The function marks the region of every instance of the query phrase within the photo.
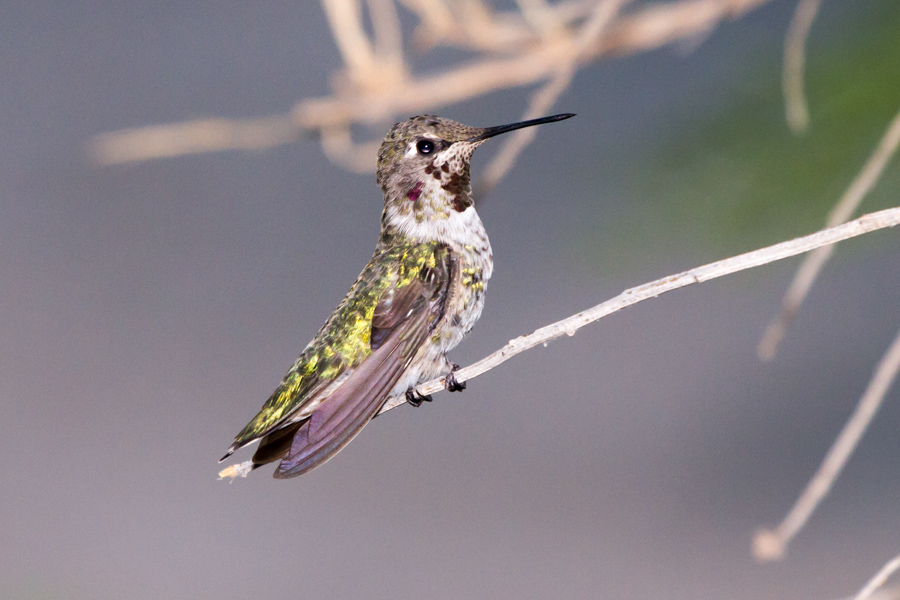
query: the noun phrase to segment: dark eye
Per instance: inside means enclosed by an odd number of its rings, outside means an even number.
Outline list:
[[[417,150],[420,155],[427,155],[432,153],[435,148],[435,144],[431,140],[423,139],[417,142],[416,146]]]

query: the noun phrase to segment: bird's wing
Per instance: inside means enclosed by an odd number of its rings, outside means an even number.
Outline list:
[[[447,296],[443,290],[449,285],[452,262],[450,249],[438,244],[392,244],[378,250],[361,274],[356,283],[316,336],[303,351],[282,381],[257,414],[238,434],[223,460],[236,450],[258,439],[263,438],[254,462],[267,462],[278,459],[287,449],[301,422],[308,419],[317,403],[343,384],[345,378],[384,344],[390,331],[402,326],[416,300]]]
[[[294,477],[308,471],[329,459],[353,439],[367,422],[377,413],[402,374],[443,315],[452,268],[452,259],[449,251],[443,251],[431,267],[422,269],[418,276],[402,285],[393,286],[383,294],[373,313],[371,340],[373,349],[371,354],[351,372],[344,382],[314,410],[309,420],[298,429],[287,453],[274,474],[276,478]]]
[[[291,418],[306,402],[317,397],[344,371],[345,367],[334,353],[323,352],[321,346],[314,340],[306,348],[259,412],[237,435],[234,442],[220,462],[238,449],[250,443],[291,425]],[[330,377],[322,377],[322,371],[329,372]]]

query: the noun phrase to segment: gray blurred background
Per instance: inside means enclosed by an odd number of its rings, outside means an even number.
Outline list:
[[[896,387],[832,493],[778,564],[758,566],[749,555],[753,530],[781,519],[839,431],[900,324],[900,236],[889,230],[844,243],[818,283],[773,364],[760,364],[754,348],[798,264],[798,258],[676,292],[619,313],[568,338],[528,353],[417,410],[405,406],[376,420],[332,462],[302,478],[275,482],[266,468],[230,485],[216,480],[218,458],[268,395],[368,260],[378,235],[381,198],[372,175],[353,175],[329,163],[313,141],[254,153],[228,152],[112,167],[93,166],[84,149],[93,135],[110,130],[207,116],[250,117],[285,111],[296,99],[328,93],[328,75],[340,63],[318,3],[259,2],[4,2],[0,7],[0,475],[0,599],[417,598],[825,599],[850,595],[900,548],[900,391]],[[481,322],[452,358],[467,365],[515,337],[657,277],[815,230],[868,155],[900,103],[900,4],[892,0],[826,1],[809,40],[808,88],[813,126],[807,137],[793,137],[784,123],[780,87],[781,45],[795,2],[777,1],[715,32],[695,49],[677,47],[594,65],[580,72],[557,108],[578,118],[546,127],[481,209],[497,263]],[[440,112],[470,125],[487,126],[519,120],[528,90],[498,93]],[[900,170],[895,160],[863,208],[867,212],[897,204]],[[475,175],[493,151],[487,145],[475,155]],[[421,68],[441,66],[441,56],[427,56]],[[362,135],[382,136],[389,124]]]

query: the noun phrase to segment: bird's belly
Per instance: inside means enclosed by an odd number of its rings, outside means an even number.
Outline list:
[[[483,283],[479,290],[464,288],[454,295],[444,316],[426,343],[434,352],[445,353],[456,347],[473,327],[481,315],[484,305]]]
[[[449,373],[453,365],[446,357],[446,353],[458,345],[480,317],[484,306],[484,294],[487,282],[486,272],[489,276],[490,271],[465,264],[451,287],[450,296],[445,313],[433,332],[426,340],[392,391],[391,396],[403,394],[411,387]]]

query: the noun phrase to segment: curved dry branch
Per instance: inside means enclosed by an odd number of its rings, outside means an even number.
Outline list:
[[[461,383],[484,373],[524,351],[565,335],[572,336],[582,327],[629,306],[679,288],[713,279],[780,260],[876,230],[900,224],[900,206],[866,215],[850,222],[805,236],[702,266],[629,289],[612,299],[569,317],[539,329],[530,334],[513,339],[507,345],[481,360],[455,372],[456,380]],[[422,396],[444,390],[444,379],[439,378],[420,385],[416,389]],[[405,402],[405,397],[392,398],[380,412],[385,412]]]
[[[555,75],[537,92],[533,95],[527,108],[521,119],[524,121],[538,118],[548,113],[561,94],[569,87],[575,72],[577,63],[591,45],[595,44],[622,8],[629,0],[600,0],[574,42],[574,48],[569,60],[560,64]],[[536,130],[532,128],[523,128],[511,134],[503,143],[500,149],[487,166],[479,182],[479,198],[488,194],[510,170],[521,153],[535,138]]]
[[[252,119],[227,119],[215,118],[194,120],[178,123],[114,131],[97,135],[89,142],[88,152],[93,161],[102,165],[131,162],[226,150],[258,150],[298,141],[303,131],[296,128],[290,114]]]
[[[771,360],[777,351],[778,345],[783,338],[790,323],[797,313],[819,273],[832,254],[834,247],[823,247],[805,258],[795,275],[788,290],[783,298],[781,311],[768,326],[756,350],[761,360]],[[889,124],[878,145],[855,178],[832,210],[827,223],[829,227],[845,222],[856,210],[865,197],[878,181],[883,171],[900,146],[900,112],[898,112]]]
[[[900,206],[867,215],[850,222],[805,236],[702,266],[626,290],[614,298],[528,334],[511,340],[503,347],[479,361],[455,372],[456,380],[461,383],[474,378],[492,369],[520,353],[563,336],[572,336],[581,328],[619,310],[676,289],[773,262],[880,229],[900,225]],[[228,466],[219,472],[219,479],[231,479],[248,476],[252,468],[252,460]],[[416,389],[421,395],[428,395],[445,389],[444,378],[439,378],[419,385]],[[405,395],[389,399],[378,415],[406,403]]]
[[[820,8],[821,0],[801,0],[798,4],[788,30],[785,41],[784,62],[782,77],[782,85],[785,104],[786,120],[791,130],[795,133],[802,133],[808,128],[810,120],[808,106],[804,91],[805,46],[814,20]]]
[[[900,570],[900,555],[898,555],[883,566],[876,575],[872,577],[854,597],[853,600],[867,600],[872,597],[874,592],[886,582],[888,578],[892,576],[896,571]]]
[[[900,331],[880,361],[869,383],[854,412],[829,450],[817,471],[780,525],[774,529],[765,529],[758,531],[754,539],[753,553],[759,562],[768,562],[781,559],[786,552],[788,544],[804,526],[812,514],[828,493],[880,407],[890,387],[900,371]]]

